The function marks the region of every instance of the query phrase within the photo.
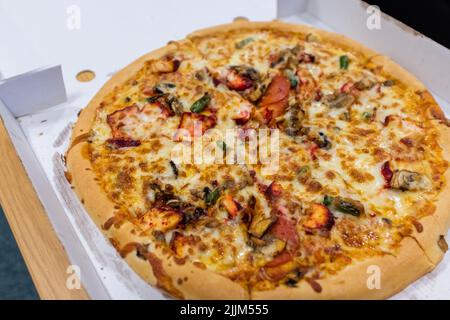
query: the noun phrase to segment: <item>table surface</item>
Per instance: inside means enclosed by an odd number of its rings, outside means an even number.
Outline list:
[[[68,277],[67,268],[71,264],[65,251],[55,232],[43,207],[19,158],[0,117],[0,152],[1,156],[0,167],[0,202],[16,241],[41,299],[88,299],[89,297],[84,289],[67,289],[66,282]]]

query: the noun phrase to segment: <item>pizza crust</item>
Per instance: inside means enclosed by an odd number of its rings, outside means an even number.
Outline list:
[[[126,256],[127,263],[146,281],[179,298],[192,299],[355,299],[367,298],[376,299],[386,298],[400,291],[414,281],[432,270],[442,258],[444,254],[437,244],[440,236],[445,235],[450,225],[450,184],[447,184],[441,194],[434,214],[426,217],[420,221],[424,227],[424,231],[402,239],[397,257],[386,255],[355,262],[337,274],[318,281],[323,289],[321,293],[316,293],[306,281],[301,281],[296,289],[283,286],[270,291],[249,292],[244,288],[229,279],[207,270],[202,269],[188,262],[178,265],[169,254],[157,249],[153,254],[160,263],[160,267],[153,265],[149,268],[149,262],[137,257],[135,249]],[[86,156],[87,142],[83,138],[90,130],[98,107],[106,95],[116,87],[124,83],[143,67],[145,61],[160,57],[176,47],[176,43],[171,43],[165,47],[143,56],[114,75],[102,88],[81,113],[73,131],[70,147],[66,156],[68,169],[72,176],[72,184],[76,193],[92,218],[107,238],[113,238],[122,246],[139,239],[130,232],[131,224],[126,222],[118,228],[113,226],[108,230],[102,228],[103,224],[114,215],[114,204],[97,184],[90,160]],[[408,72],[387,57],[383,56],[344,36],[316,29],[311,27],[284,23],[278,21],[268,22],[255,22],[237,21],[233,23],[202,30],[190,34],[187,39],[206,36],[238,29],[272,29],[317,34],[324,40],[363,54],[377,65],[383,65],[385,70],[399,80],[420,91],[426,90],[424,85]],[[440,144],[444,151],[445,159],[450,160],[450,129],[436,120],[440,133]],[[381,289],[369,290],[367,284],[369,266],[377,266],[381,272]],[[157,276],[161,277],[159,267],[171,280],[170,288],[162,287]],[[450,170],[446,170],[446,181],[450,181]]]
[[[446,169],[445,178],[447,183],[439,196],[439,199],[436,204],[436,209],[433,214],[420,220],[424,230],[422,233],[416,233],[413,235],[435,267],[440,262],[445,254],[439,246],[438,242],[441,236],[446,236],[450,226],[450,169]],[[438,124],[440,134],[439,143],[443,150],[444,157],[448,162],[450,159],[450,128],[442,124]]]
[[[399,292],[418,278],[431,271],[433,266],[414,240],[410,238],[406,238],[402,241],[398,256],[387,255],[380,257],[376,257],[362,261],[357,261],[340,271],[337,275],[329,276],[325,279],[318,282],[322,288],[322,292],[316,293],[306,281],[299,282],[297,288],[290,288],[282,285],[273,291],[252,292],[252,299],[354,299],[385,299]],[[371,276],[375,276],[380,275],[380,285],[377,289],[376,283],[371,282]]]

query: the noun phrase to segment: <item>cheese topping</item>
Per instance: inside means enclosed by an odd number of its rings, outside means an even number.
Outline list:
[[[194,38],[159,60],[151,60],[131,79],[108,96],[100,106],[91,132],[90,155],[99,183],[117,207],[117,215],[124,216],[135,225],[142,242],[166,247],[176,259],[185,259],[214,271],[255,290],[283,285],[292,286],[305,277],[324,278],[356,260],[376,255],[394,254],[402,238],[411,233],[421,217],[433,213],[429,209],[437,198],[444,182],[442,175],[448,167],[436,142],[437,133],[419,94],[372,65],[365,56],[323,42],[316,36],[267,30],[241,31]],[[236,164],[176,161],[173,150],[183,147],[191,149],[193,138],[202,139],[206,147],[219,146],[224,158],[235,150],[226,143],[225,134],[228,129],[239,129],[237,143],[247,151],[249,130],[276,129],[279,133],[278,169],[273,172],[265,170],[273,163],[249,162]],[[190,160],[201,154],[195,150]]]

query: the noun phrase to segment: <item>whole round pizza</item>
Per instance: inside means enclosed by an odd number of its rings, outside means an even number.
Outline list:
[[[450,157],[450,127],[445,115],[426,88],[413,76],[389,59],[343,36],[304,26],[275,22],[262,23],[239,21],[197,32],[142,57],[114,75],[79,115],[67,155],[67,165],[73,187],[90,215],[123,258],[144,280],[173,297],[189,299],[312,299],[387,298],[436,267],[448,249],[445,239],[450,222],[450,195],[448,161]]]

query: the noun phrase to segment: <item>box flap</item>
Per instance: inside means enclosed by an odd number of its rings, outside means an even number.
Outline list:
[[[62,73],[61,66],[54,66],[31,71],[27,73],[7,79],[0,80],[0,98],[9,109],[14,116],[18,117],[44,109],[65,102],[67,98]]]

